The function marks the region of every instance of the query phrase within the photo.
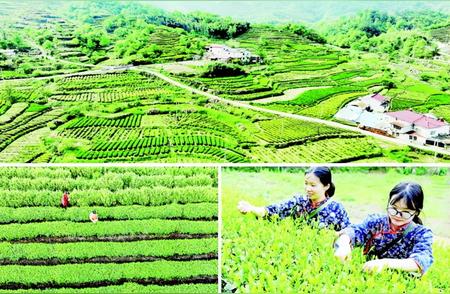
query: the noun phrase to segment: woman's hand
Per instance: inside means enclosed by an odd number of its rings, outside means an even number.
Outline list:
[[[262,217],[263,216],[266,214],[266,209],[263,207],[257,207],[250,204],[249,202],[245,201],[240,201],[237,207],[240,212],[244,214],[251,212],[257,215]]]
[[[415,260],[411,258],[403,259],[399,259],[385,258],[383,259],[372,260],[367,262],[363,265],[363,270],[367,272],[381,272],[382,270],[387,268],[401,270],[411,272],[420,272],[421,270]]]
[[[351,241],[349,236],[345,234],[342,234],[336,241],[334,244],[335,250],[334,256],[341,260],[343,262],[351,259],[351,248],[350,241]]]
[[[240,212],[245,214],[252,211],[253,207],[249,202],[245,201],[240,201],[238,204],[238,209]]]
[[[386,259],[375,259],[377,260],[373,260],[366,262],[363,266],[363,270],[366,272],[373,272],[380,273],[383,269],[388,267],[388,264]]]

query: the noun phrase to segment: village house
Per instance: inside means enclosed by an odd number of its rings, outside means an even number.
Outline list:
[[[387,111],[389,106],[389,102],[387,98],[377,93],[369,95],[360,98],[360,102],[365,105],[366,110],[371,111],[379,112],[383,112]]]
[[[0,53],[4,54],[7,58],[13,57],[17,54],[16,53],[14,49],[0,49]]]
[[[424,145],[432,145],[445,148],[450,147],[450,125],[443,120],[427,115],[417,113],[410,110],[405,110],[393,112],[385,112],[389,107],[389,100],[378,94],[372,94],[355,100],[343,107],[335,114],[335,118],[355,123],[361,128],[377,133]]]
[[[388,135],[390,125],[388,117],[382,112],[368,111],[364,108],[359,107],[354,105],[348,105],[337,112],[335,116],[336,118],[353,122],[357,124],[361,128],[376,132],[376,133]]]
[[[391,126],[391,134],[400,138],[422,144],[428,144],[443,147],[447,147],[450,143],[450,125],[443,120],[426,115],[416,113],[410,110],[403,110],[401,111],[385,113],[389,118],[389,122]]]
[[[216,44],[212,44],[207,46],[206,47],[207,51],[204,56],[204,59],[214,61],[228,62],[233,61],[240,61],[246,63],[253,63],[260,62],[261,58],[258,56],[253,54],[249,51],[245,49],[239,48],[232,48],[224,45]]]

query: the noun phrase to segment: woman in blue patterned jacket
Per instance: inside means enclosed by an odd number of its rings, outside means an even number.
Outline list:
[[[424,274],[433,262],[432,249],[433,236],[431,230],[423,226],[422,222],[418,216],[423,208],[423,201],[424,197],[422,189],[419,184],[410,182],[402,182],[395,186],[390,192],[387,210],[387,215],[370,215],[364,220],[362,224],[352,225],[340,232],[340,236],[335,243],[336,250],[334,255],[344,261],[351,256],[351,246],[354,245],[364,246],[364,254],[378,258],[364,263],[363,269],[367,271],[380,271],[384,268],[396,269]]]
[[[326,167],[312,167],[305,172],[305,188],[306,196],[296,195],[292,198],[280,203],[271,205],[264,207],[253,206],[248,201],[240,201],[237,208],[243,213],[252,213],[260,217],[277,215],[281,218],[290,217],[303,217],[309,222],[316,221],[319,227],[332,227],[337,231],[346,228],[350,223],[347,213],[341,203],[329,199],[334,195],[335,187],[333,183],[330,169]]]

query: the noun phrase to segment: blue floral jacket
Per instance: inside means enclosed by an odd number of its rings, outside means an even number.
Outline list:
[[[350,236],[353,245],[361,246],[365,246],[365,253],[370,247],[379,258],[392,258],[403,259],[410,258],[414,259],[420,269],[422,274],[426,272],[433,262],[432,247],[433,235],[431,230],[421,225],[412,222],[408,225],[395,231],[391,228],[388,215],[372,214],[367,217],[361,224],[352,224],[340,233],[345,233]],[[391,242],[399,237],[400,235],[404,235],[397,242],[386,251],[382,248],[389,247]],[[381,251],[381,255],[376,253]]]
[[[320,203],[315,207],[313,206],[312,201],[305,196],[299,195],[295,195],[294,197],[280,203],[267,206],[266,209],[269,215],[277,215],[281,218],[292,217],[304,217],[309,221],[317,221],[320,228],[333,226],[336,231],[346,228],[350,223],[347,213],[342,204],[328,198]]]

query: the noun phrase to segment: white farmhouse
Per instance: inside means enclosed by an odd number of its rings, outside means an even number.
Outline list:
[[[380,112],[386,112],[389,106],[389,102],[386,97],[383,96],[377,93],[375,94],[371,94],[360,98],[361,103],[364,105],[367,110],[371,111]]]
[[[17,54],[16,53],[14,49],[0,49],[0,53],[4,54],[7,57],[13,57]]]
[[[439,120],[435,118],[408,110],[402,110],[404,111],[390,112],[386,113],[390,118],[391,130],[392,134],[401,138],[423,144],[431,144],[436,143],[436,139],[440,137],[448,137],[450,134],[450,125],[443,120]]]
[[[243,62],[260,62],[260,57],[251,53],[250,51],[244,49],[238,48],[232,48],[224,45],[216,44],[212,44],[206,47],[207,51],[204,56],[204,59],[215,61],[230,62],[228,61],[239,60]]]

